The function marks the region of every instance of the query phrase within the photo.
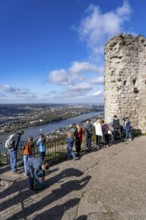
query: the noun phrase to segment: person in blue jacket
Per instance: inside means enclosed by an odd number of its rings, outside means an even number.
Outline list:
[[[40,158],[44,161],[46,150],[46,138],[44,134],[40,134],[39,139],[38,138],[36,145],[37,143],[39,154],[40,154]]]
[[[38,158],[32,157],[31,158],[30,157],[26,163],[26,167],[27,173],[29,177],[29,187],[30,191],[36,191],[35,187],[35,183],[37,182],[41,184],[42,182],[42,189],[43,187],[43,182],[40,181],[38,174],[38,172],[48,170],[49,168],[49,164],[44,162],[44,161]]]
[[[72,148],[73,148],[74,143],[74,139],[73,134],[72,132],[68,132],[66,140],[67,148],[67,158],[70,159],[72,155],[73,160],[74,158],[75,160],[75,155]]]
[[[125,136],[125,141],[129,140],[130,142],[131,140],[131,124],[128,117],[124,117],[126,118],[123,118],[124,122]]]

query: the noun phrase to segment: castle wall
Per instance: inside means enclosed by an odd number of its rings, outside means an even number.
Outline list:
[[[142,133],[146,133],[146,40],[143,35],[138,36],[126,35],[122,34],[115,37],[108,41],[105,47],[105,62],[104,81],[105,85],[104,92],[105,122],[111,122],[115,113],[121,120],[126,116],[130,118],[133,128],[137,129],[141,129]]]

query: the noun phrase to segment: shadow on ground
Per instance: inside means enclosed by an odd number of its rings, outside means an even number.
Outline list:
[[[79,203],[80,199],[78,198],[74,198],[68,201],[61,205],[60,204],[59,206],[57,201],[73,191],[78,191],[82,189],[83,187],[87,185],[91,178],[91,176],[83,176],[82,178],[83,173],[79,170],[74,168],[69,168],[52,177],[47,179],[46,182],[46,186],[45,190],[38,193],[34,195],[33,196],[33,197],[37,197],[39,195],[40,200],[36,202],[32,202],[32,204],[27,204],[27,207],[25,207],[26,201],[33,195],[29,193],[27,179],[23,180],[17,181],[10,186],[9,188],[4,190],[5,191],[1,193],[1,198],[5,198],[9,196],[12,196],[1,204],[0,211],[4,211],[4,210],[9,208],[12,206],[19,204],[19,208],[16,212],[16,208],[13,214],[13,211],[10,216],[6,218],[8,220],[25,219],[29,216],[33,214],[35,215],[35,212],[40,212],[43,208],[48,206],[56,201],[56,205],[52,208],[46,210],[48,211],[43,212],[33,219],[38,219],[61,220],[61,218],[66,210],[71,208],[75,206]],[[52,190],[48,189],[54,184],[56,184],[54,189]],[[52,172],[56,172],[56,168],[55,170],[52,170]],[[20,208],[20,203],[21,205],[21,211]]]

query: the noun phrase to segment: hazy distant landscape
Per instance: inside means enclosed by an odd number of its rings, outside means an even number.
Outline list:
[[[76,104],[72,105],[64,104],[1,104],[0,107],[0,134],[10,132],[13,130],[24,129],[24,128],[33,127],[51,122],[56,121],[58,121],[72,117],[83,114],[96,111],[103,111],[103,105],[99,105],[81,104],[82,105]]]

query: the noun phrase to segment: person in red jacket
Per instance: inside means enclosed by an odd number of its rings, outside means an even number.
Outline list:
[[[76,154],[77,152],[76,156],[79,157],[80,156],[81,146],[83,133],[83,129],[81,128],[79,124],[77,124],[76,127],[74,135],[75,137],[75,142]]]
[[[23,150],[23,154],[24,168],[24,175],[27,176],[26,163],[26,162],[29,160],[27,159],[33,155],[32,151],[34,147],[34,144],[33,137],[29,137],[28,140],[28,142],[24,145]]]

